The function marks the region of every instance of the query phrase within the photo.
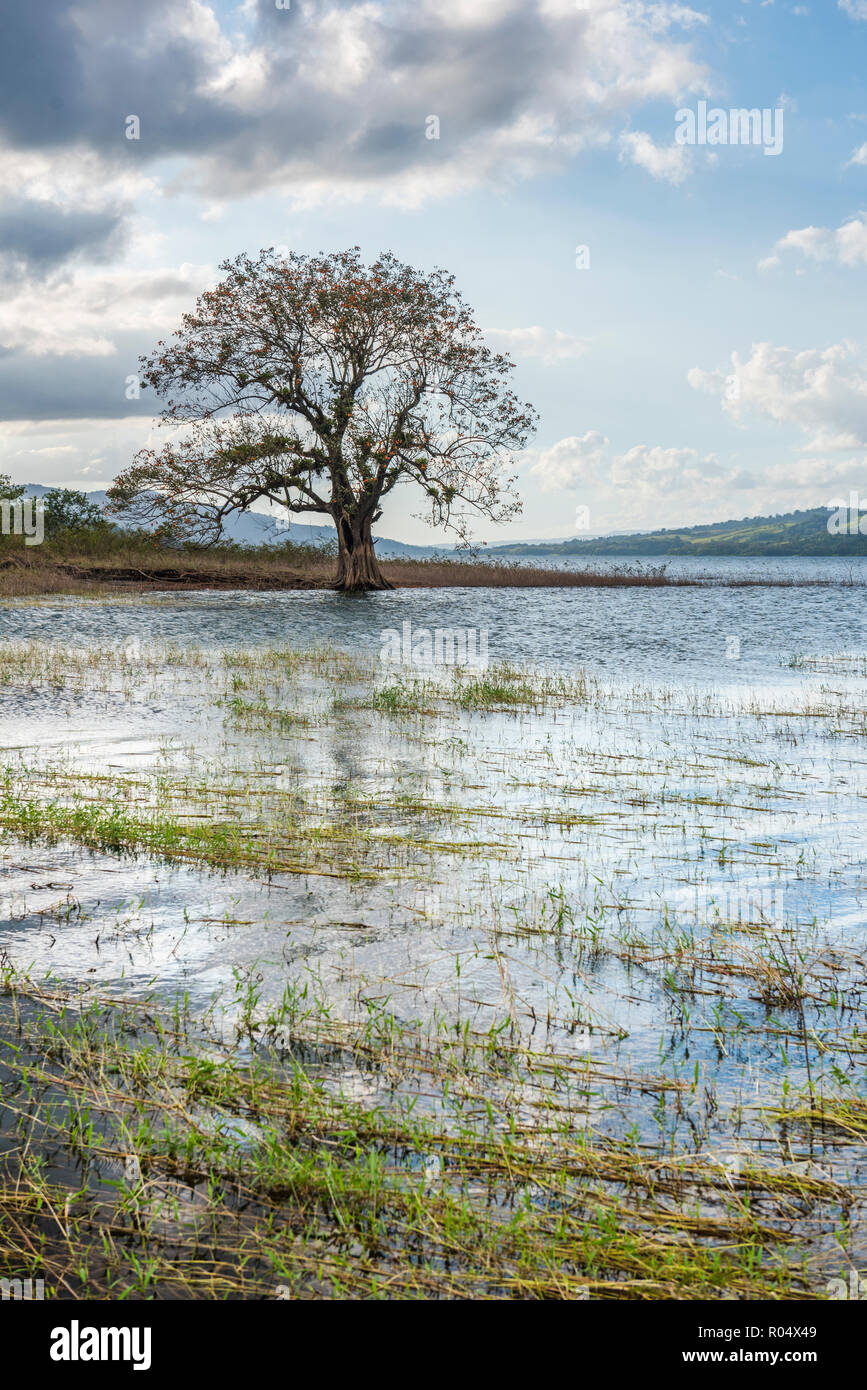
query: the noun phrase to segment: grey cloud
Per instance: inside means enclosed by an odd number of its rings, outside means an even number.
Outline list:
[[[90,260],[104,260],[119,252],[124,234],[124,217],[116,211],[83,212],[41,201],[21,199],[0,200],[0,258],[23,264],[29,271],[46,272],[75,255],[86,254]]]
[[[210,192],[223,196],[307,178],[362,180],[428,163],[446,163],[527,115],[546,121],[555,132],[572,133],[582,109],[581,85],[587,74],[588,15],[578,10],[552,18],[536,0],[526,0],[486,23],[452,22],[410,0],[395,0],[380,9],[325,0],[301,0],[286,11],[260,0],[247,38],[269,69],[260,91],[252,74],[240,74],[238,89],[218,90],[232,52],[225,12],[222,31],[187,0],[81,0],[72,7],[60,0],[45,0],[38,6],[7,4],[8,13],[0,62],[3,101],[0,134],[16,147],[61,147],[82,141],[111,161],[139,166],[174,153],[198,161],[197,178]],[[669,42],[637,5],[628,9],[632,26],[649,51]],[[344,79],[369,43],[371,68],[356,86]],[[443,120],[443,140],[424,142],[423,123],[429,113]],[[141,118],[141,140],[125,140],[123,121],[131,113]],[[618,93],[616,65],[609,73],[611,94]],[[338,24],[322,24],[336,14]]]
[[[120,418],[136,415],[150,417],[159,412],[153,392],[144,391],[138,400],[127,400],[124,394],[125,376],[138,370],[134,351],[105,358],[32,358],[13,352],[0,352],[0,420],[11,421],[46,419],[73,419]]]
[[[228,42],[240,15],[239,7],[219,6],[220,30],[207,7],[184,0],[5,0],[0,55],[0,141],[14,152],[42,152],[73,160],[81,149],[95,152],[105,173],[104,207],[97,175],[84,212],[74,202],[39,205],[21,187],[0,209],[0,251],[25,266],[25,281],[46,285],[45,274],[77,256],[99,261],[115,254],[125,231],[126,193],[113,192],[112,176],[130,170],[147,172],[173,158],[170,190],[205,191],[219,201],[273,187],[288,191],[310,179],[333,185],[381,181],[391,189],[397,176],[431,172],[447,190],[456,171],[471,180],[511,168],[526,154],[527,167],[567,157],[557,140],[589,122],[602,126],[628,103],[618,79],[617,52],[597,53],[598,69],[588,48],[593,19],[577,8],[554,18],[537,0],[522,0],[484,23],[470,24],[465,11],[426,8],[417,0],[389,0],[381,6],[352,4],[349,0],[293,0],[288,11],[259,0],[245,44]],[[80,330],[116,342],[117,355],[38,357],[0,349],[0,419],[112,417],[153,413],[155,402],[146,392],[138,402],[124,400],[124,379],[153,341],[123,342],[108,321]],[[662,83],[673,88],[700,70],[687,55],[669,63],[673,40],[643,17],[641,4],[628,4],[620,42],[635,41],[630,73],[658,59]],[[141,299],[175,293],[169,271],[163,286],[156,280],[136,292]],[[441,120],[441,140],[425,140],[425,119],[433,113]],[[126,140],[123,121],[132,114],[141,120],[141,139]],[[250,53],[268,67],[261,86]],[[530,135],[504,135],[526,120]],[[271,228],[261,241],[281,241]],[[362,76],[350,80],[357,62]]]
[[[104,154],[133,159],[142,151],[123,134],[126,115],[147,113],[148,157],[181,148],[193,153],[239,129],[238,117],[213,100],[197,98],[194,90],[208,74],[207,56],[194,37],[161,31],[184,6],[167,0],[86,0],[73,7],[64,0],[43,0],[39,6],[6,2],[3,20],[3,44],[0,48],[0,88],[3,92],[0,132],[12,144],[21,149],[60,148],[82,141]]]

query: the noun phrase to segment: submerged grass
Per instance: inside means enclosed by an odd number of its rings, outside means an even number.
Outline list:
[[[326,647],[302,651],[0,643],[0,697],[11,711],[46,709],[65,732],[70,709],[87,710],[100,754],[78,746],[7,747],[0,785],[0,823],[7,843],[82,847],[130,865],[157,858],[276,883],[288,906],[262,951],[286,988],[278,1004],[264,997],[251,952],[240,951],[236,993],[204,1012],[158,994],[136,1004],[122,992],[65,988],[4,960],[0,1007],[0,1270],[44,1278],[57,1297],[326,1297],[800,1298],[820,1296],[837,1260],[859,1257],[867,1000],[861,936],[844,940],[793,897],[780,907],[775,885],[845,884],[850,918],[858,907],[856,817],[863,794],[862,691],[854,684],[732,698],[512,667],[386,674],[374,660]],[[70,933],[100,907],[56,896],[57,874],[29,869],[24,888],[48,894],[20,916],[33,935]],[[231,900],[221,915],[199,917],[207,956],[232,959],[231,933],[261,928],[262,899]],[[726,895],[741,874],[770,883],[756,904]],[[143,729],[150,751],[130,753],[123,740]],[[140,939],[116,928],[133,964]],[[407,889],[406,909],[375,895]]]
[[[595,1082],[592,1063],[512,1046],[500,1035],[424,1036],[382,1010],[363,1025],[335,1027],[310,999],[288,998],[264,1017],[253,1010],[247,987],[231,1040],[149,1004],[63,996],[7,969],[3,978],[3,1122],[0,1131],[0,1271],[44,1278],[54,1297],[170,1297],[778,1298],[811,1296],[797,1241],[797,1223],[810,1208],[845,1209],[846,1193],[824,1178],[752,1164],[739,1171],[695,1157],[654,1156],[639,1145],[607,1141],[576,1121]],[[333,1048],[372,1077],[411,1071],[423,1079],[413,1092],[386,1087],[377,1106],[363,1106],[328,1086],[316,1061]],[[516,1120],[512,1086],[530,1081],[534,1089],[536,1121]]]

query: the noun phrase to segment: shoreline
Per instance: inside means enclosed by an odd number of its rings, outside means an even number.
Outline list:
[[[195,554],[173,565],[99,563],[83,558],[35,562],[14,557],[0,563],[0,598],[70,595],[191,591],[336,591],[331,563],[295,566],[271,557],[244,565],[242,558]],[[480,561],[398,560],[381,562],[382,573],[394,589],[423,588],[759,588],[860,587],[866,582],[850,578],[750,575],[668,575],[663,567],[640,568],[626,567],[605,572],[574,571]]]

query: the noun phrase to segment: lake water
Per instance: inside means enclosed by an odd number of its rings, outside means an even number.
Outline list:
[[[807,582],[804,588],[739,587],[586,589],[410,589],[348,598],[328,592],[162,594],[110,605],[66,599],[0,607],[0,631],[8,638],[86,643],[165,640],[184,645],[311,644],[327,642],[357,653],[379,654],[383,631],[411,623],[412,629],[461,628],[487,631],[489,660],[528,663],[566,669],[585,667],[629,680],[646,678],[718,685],[785,682],[790,659],[799,655],[864,650],[867,638],[867,568],[867,561],[812,559],[670,561],[670,574],[711,574],[725,580],[756,575]],[[809,580],[839,580],[839,587],[811,586]],[[603,559],[593,565],[603,571],[616,565]]]
[[[849,561],[713,562],[718,575],[756,573],[841,582],[777,588],[410,590],[348,598],[328,593],[155,594],[128,601],[57,599],[1,605],[0,714],[8,797],[118,808],[128,814],[237,825],[255,847],[264,837],[279,850],[277,867],[218,870],[164,856],[85,849],[62,836],[29,842],[6,835],[0,867],[0,946],[19,967],[131,995],[184,993],[201,1009],[236,984],[254,978],[266,1008],[288,987],[310,983],[346,1023],[377,1000],[404,1023],[435,1018],[484,1030],[507,1017],[536,1040],[579,1055],[589,1050],[617,1074],[702,1075],[702,1088],[665,1122],[673,1152],[738,1147],[779,1155],[778,1136],[761,1107],[817,1079],[862,1088],[867,975],[867,882],[864,823],[867,800],[867,607]],[[489,659],[590,678],[545,697],[483,709],[414,684],[428,673],[379,663],[384,631],[412,627],[487,630]],[[615,1085],[594,1099],[596,1123],[615,1139],[632,1126],[647,1144],[660,1137],[655,1099]],[[833,1144],[791,1154],[859,1188],[864,1179],[862,1152]],[[383,1104],[385,1082],[356,1070],[331,1079]],[[797,1009],[779,985],[799,961],[810,987]],[[347,656],[296,662],[279,654],[325,644]],[[406,705],[377,706],[375,692],[389,686],[405,691]]]

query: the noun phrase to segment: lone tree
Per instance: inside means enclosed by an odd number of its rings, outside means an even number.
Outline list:
[[[273,249],[223,262],[224,279],[198,300],[169,345],[161,341],[152,356],[142,359],[142,382],[164,398],[163,421],[181,430],[161,450],[143,449],[108,492],[112,510],[205,544],[219,540],[225,518],[261,499],[295,514],[316,513],[332,517],[338,540],[337,588],[348,590],[391,588],[381,573],[371,535],[385,497],[401,480],[418,484],[429,503],[431,520],[467,540],[474,515],[501,522],[521,509],[501,468],[508,454],[524,447],[535,424],[535,412],[507,388],[512,361],[488,349],[451,276],[441,269],[425,276],[386,252],[367,268],[357,248],[329,255],[281,257]]]

